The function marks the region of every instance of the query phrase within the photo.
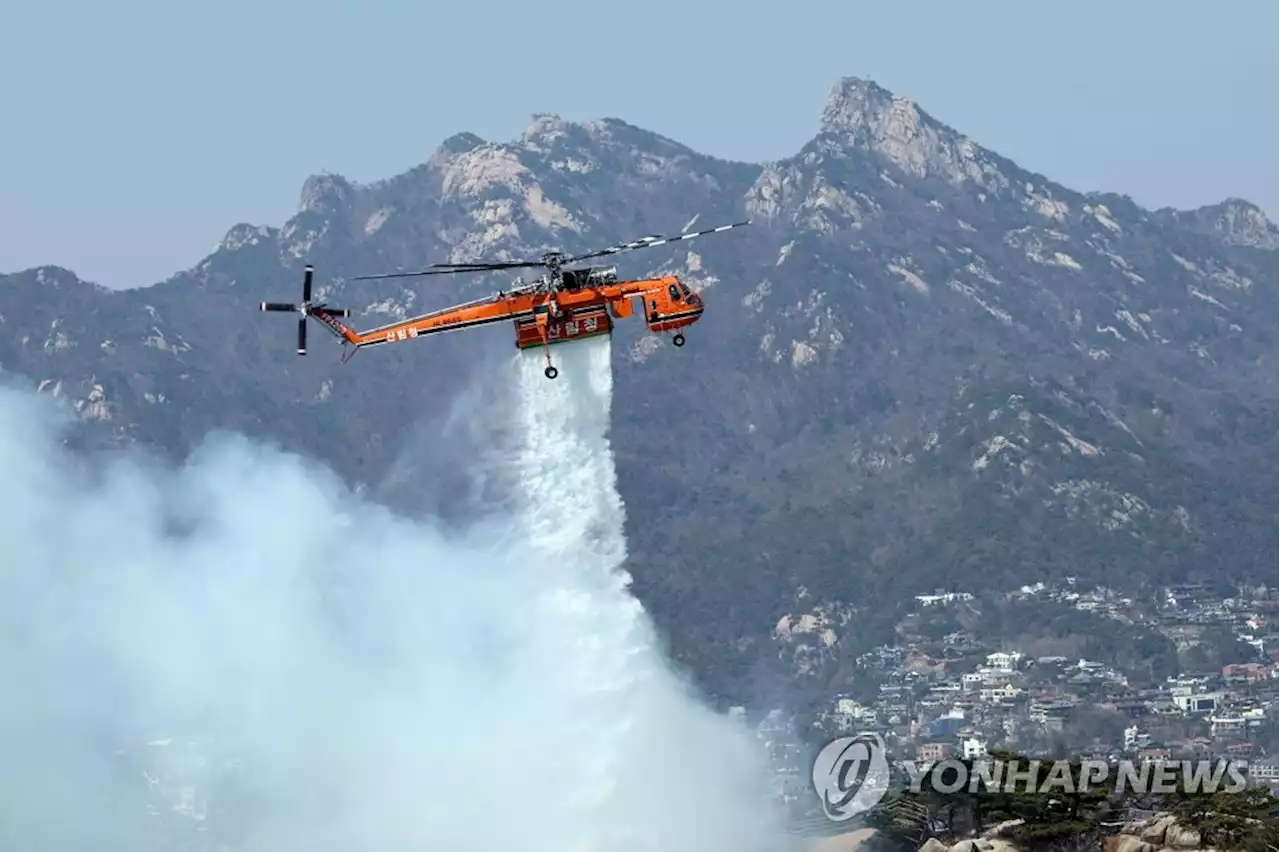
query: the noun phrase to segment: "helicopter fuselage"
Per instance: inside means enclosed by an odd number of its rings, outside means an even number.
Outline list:
[[[436,333],[466,329],[505,320],[514,322],[519,346],[530,328],[536,329],[540,345],[583,336],[583,332],[608,333],[612,328],[612,319],[631,317],[635,311],[634,299],[641,299],[640,311],[650,332],[672,332],[695,323],[705,310],[701,298],[675,276],[620,282],[611,268],[565,271],[557,287],[544,278],[529,287],[363,331],[356,331],[328,315],[321,306],[311,313],[337,335],[359,348],[409,340]]]
[[[615,255],[621,252],[676,243],[750,224],[746,221],[670,236],[655,235],[570,257],[557,250],[543,254],[541,260],[434,264],[424,271],[355,276],[351,281],[465,273],[477,273],[540,267],[546,272],[528,285],[517,278],[508,292],[359,332],[340,321],[351,312],[311,301],[313,267],[305,266],[302,301],[296,304],[262,302],[260,310],[298,312],[298,354],[306,354],[306,318],[314,318],[356,351],[364,347],[409,340],[442,332],[459,330],[504,321],[514,322],[517,347],[548,346],[554,342],[611,333],[614,319],[633,316],[637,298],[648,330],[657,333],[675,332],[670,341],[677,347],[684,345],[682,329],[695,323],[705,311],[702,299],[674,275],[626,281],[619,280],[614,266],[564,267],[568,264]],[[554,379],[557,373],[548,356],[546,376]]]

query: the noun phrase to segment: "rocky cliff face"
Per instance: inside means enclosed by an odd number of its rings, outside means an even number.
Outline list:
[[[143,442],[180,455],[211,428],[235,428],[323,458],[352,481],[382,483],[413,429],[433,429],[456,394],[493,373],[513,351],[503,326],[362,354],[341,370],[318,339],[307,359],[293,356],[291,324],[255,311],[259,300],[295,300],[304,262],[316,264],[321,296],[357,310],[358,325],[372,325],[503,287],[505,278],[349,283],[351,275],[438,263],[535,255],[549,246],[577,252],[636,237],[753,217],[752,229],[620,257],[622,275],[676,272],[705,293],[710,310],[678,351],[624,322],[615,337],[615,435],[636,590],[683,659],[713,691],[742,697],[779,655],[837,661],[886,638],[897,602],[936,588],[1008,588],[1064,574],[1130,584],[1190,578],[1275,577],[1277,227],[1239,199],[1195,211],[1145,210],[1123,196],[1081,194],[1020,168],[871,82],[849,78],[833,86],[818,135],[792,158],[764,165],[720,161],[613,118],[579,124],[537,115],[519,140],[493,144],[466,133],[449,138],[418,168],[370,186],[323,174],[305,182],[297,214],[281,226],[236,225],[200,263],[150,288],[112,293],[51,267],[0,277],[0,367],[73,404],[95,442]],[[418,505],[448,513],[446,491],[427,489]]]
[[[931,837],[919,847],[919,852],[1033,852],[1038,849],[1055,850],[1072,849],[1077,850],[1100,849],[1104,852],[1200,852],[1205,848],[1199,831],[1179,825],[1172,816],[1162,814],[1145,820],[1128,823],[1118,827],[1097,828],[1088,836],[1064,841],[1060,839],[1044,842],[1011,839],[1023,822],[1021,819],[1010,820],[976,838],[962,839],[949,844]]]
[[[1257,207],[1241,199],[1231,198],[1219,204],[1206,206],[1190,211],[1163,209],[1157,212],[1157,216],[1166,222],[1179,228],[1197,232],[1230,245],[1251,247],[1274,251],[1277,247],[1276,228]]]

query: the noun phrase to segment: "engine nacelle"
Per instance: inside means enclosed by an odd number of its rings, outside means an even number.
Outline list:
[[[617,283],[619,279],[615,267],[596,267],[571,270],[563,270],[561,274],[564,287],[569,290],[608,285]]]
[[[591,269],[588,277],[591,283],[595,285],[607,285],[616,284],[619,279],[617,274],[616,267],[600,267]]]

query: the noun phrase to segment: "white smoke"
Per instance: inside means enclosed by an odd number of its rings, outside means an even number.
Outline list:
[[[497,453],[509,486],[503,509],[464,531],[407,519],[356,497],[319,464],[230,435],[210,436],[181,469],[169,469],[138,455],[84,466],[63,450],[52,404],[27,392],[0,389],[0,462],[6,475],[0,530],[0,848],[40,850],[230,849],[238,852],[451,850],[743,852],[784,848],[762,797],[765,779],[758,747],[721,717],[703,708],[665,665],[645,616],[617,567],[626,552],[608,438],[610,382],[608,339],[567,346],[558,354],[559,379],[547,382],[535,357],[516,359],[514,442]]]

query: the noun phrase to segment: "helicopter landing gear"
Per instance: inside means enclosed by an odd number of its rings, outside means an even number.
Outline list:
[[[544,375],[549,379],[554,379],[558,376],[558,372],[557,368],[549,364],[544,371]]]
[[[685,339],[683,335],[684,334],[676,333],[672,339],[673,346],[680,347],[685,344]]]

